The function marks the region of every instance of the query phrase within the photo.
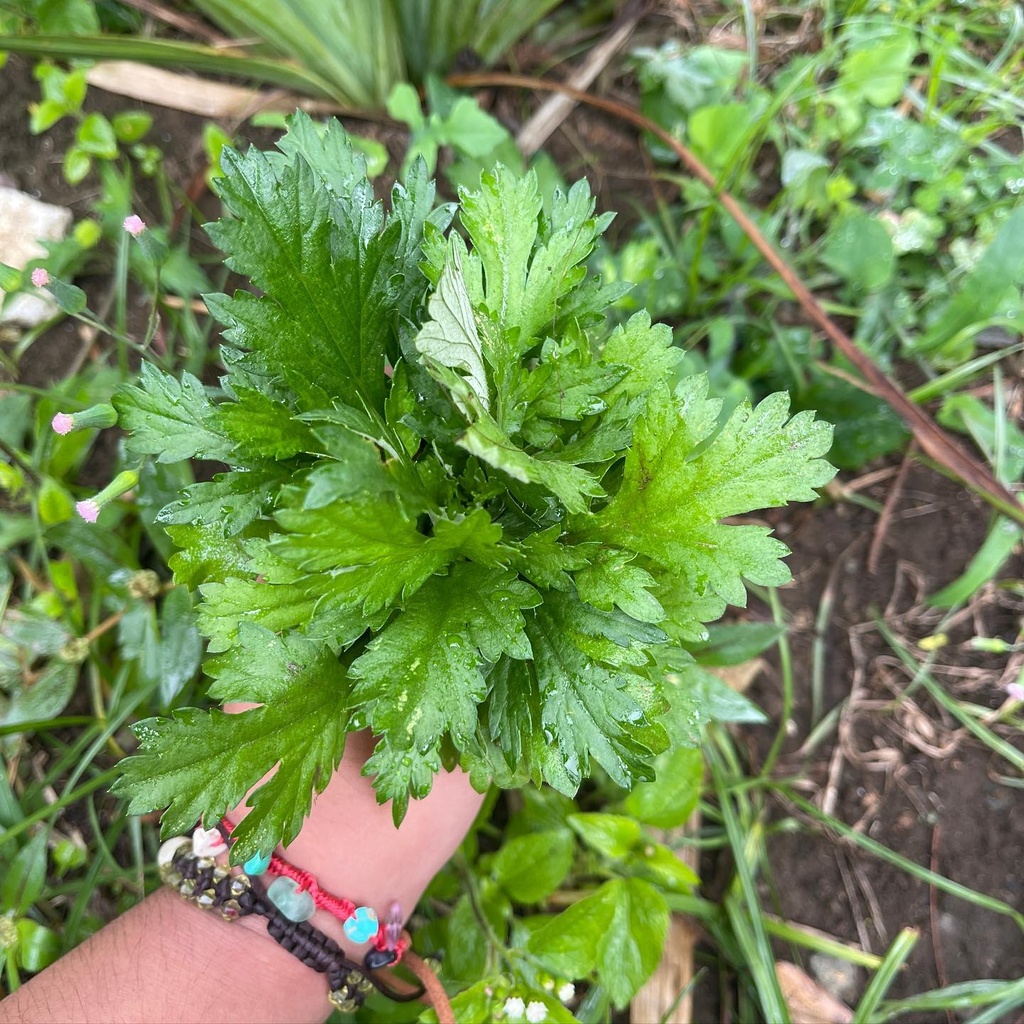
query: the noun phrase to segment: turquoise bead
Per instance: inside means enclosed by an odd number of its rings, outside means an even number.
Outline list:
[[[299,922],[307,920],[312,917],[315,911],[315,903],[309,891],[300,891],[296,882],[286,877],[279,877],[267,888],[267,896],[286,918],[292,921]]]
[[[354,914],[344,922],[343,929],[346,936],[353,942],[362,943],[371,940],[378,932],[378,918],[376,912],[371,907],[361,906],[355,910]]]
[[[257,853],[247,860],[243,867],[243,871],[248,875],[262,875],[267,871],[271,859],[269,855],[265,856]]]

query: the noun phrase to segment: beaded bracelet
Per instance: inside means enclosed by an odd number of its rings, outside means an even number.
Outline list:
[[[422,987],[406,992],[396,991],[369,972],[396,960],[394,951],[385,951],[387,959],[376,949],[369,951],[362,966],[348,959],[339,945],[308,922],[289,919],[268,896],[259,879],[217,864],[213,857],[227,849],[224,843],[219,849],[209,841],[209,834],[197,829],[199,852],[194,849],[193,839],[181,835],[161,845],[158,862],[162,880],[187,900],[204,909],[216,910],[226,922],[254,914],[265,917],[269,935],[304,964],[327,976],[330,1003],[342,1012],[354,1013],[374,988],[394,1001],[403,1002],[419,998],[425,992]]]
[[[268,895],[290,918],[302,920],[310,918],[316,908],[323,909],[341,921],[346,936],[355,943],[371,941],[378,953],[394,952],[395,956],[391,960],[381,957],[372,969],[400,961],[409,945],[409,940],[401,934],[403,921],[399,904],[393,902],[387,921],[379,921],[374,908],[358,906],[350,900],[336,896],[321,889],[314,874],[296,867],[275,852],[268,856],[256,854],[244,863],[243,869],[250,877],[268,873],[278,877],[268,888]],[[221,832],[229,837],[233,833],[234,825],[226,816],[221,819]]]

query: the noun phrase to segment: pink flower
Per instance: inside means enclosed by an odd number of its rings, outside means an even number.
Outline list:
[[[1006,686],[1007,693],[1013,700],[1024,701],[1024,686],[1019,683],[1011,683]]]
[[[72,415],[65,413],[57,413],[53,418],[51,422],[52,429],[58,434],[62,436],[66,435],[71,432],[74,428],[75,423]]]
[[[94,500],[89,499],[80,501],[76,504],[76,510],[83,520],[88,523],[96,523],[100,512],[100,505]]]
[[[146,230],[146,223],[136,214],[131,214],[123,220],[123,229],[134,237],[138,237],[142,232]]]
[[[49,272],[45,268],[37,267],[31,272],[31,281],[34,286],[38,288],[44,287],[50,283],[51,279]]]

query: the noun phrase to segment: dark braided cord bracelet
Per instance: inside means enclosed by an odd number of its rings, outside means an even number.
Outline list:
[[[203,909],[216,911],[226,922],[254,914],[266,919],[268,934],[283,948],[309,967],[326,975],[330,991],[328,997],[332,1005],[344,1013],[354,1013],[374,989],[396,1002],[407,1002],[421,997],[424,993],[422,986],[407,992],[396,991],[373,975],[373,971],[394,962],[394,953],[372,949],[366,955],[363,966],[349,959],[339,945],[308,922],[290,920],[268,899],[262,884],[258,879],[217,864],[213,857],[199,856],[193,852],[191,839],[183,836],[168,842],[161,848],[160,871],[163,882],[178,891],[183,898]]]

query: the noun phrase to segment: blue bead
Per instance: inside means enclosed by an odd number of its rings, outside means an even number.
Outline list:
[[[343,929],[346,936],[353,942],[362,943],[371,940],[378,932],[378,920],[376,912],[371,907],[361,906],[355,910],[353,916],[344,921]]]
[[[271,859],[269,855],[265,856],[257,853],[248,859],[243,866],[243,871],[248,875],[262,875],[267,871]]]
[[[299,923],[312,917],[316,909],[314,899],[308,891],[300,891],[297,883],[292,879],[285,877],[279,877],[267,888],[267,896],[286,918]]]

